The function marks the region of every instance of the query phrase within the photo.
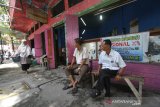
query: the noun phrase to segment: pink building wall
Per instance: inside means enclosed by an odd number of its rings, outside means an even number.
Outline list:
[[[130,75],[134,75],[144,77],[144,84],[143,89],[152,90],[160,91],[160,67],[159,65],[151,64],[135,63],[125,63],[127,64],[127,68],[125,72],[125,75],[129,74]],[[93,69],[96,70],[98,69],[98,61],[93,61]],[[117,83],[122,83],[121,81],[113,81]],[[123,81],[123,84],[127,84],[125,83]]]
[[[79,37],[79,29],[78,20],[78,16],[71,15],[67,15],[66,18],[65,23],[65,27],[66,35],[65,33],[66,38],[66,42],[67,54],[67,58],[68,62],[71,62],[73,55],[73,53],[75,48],[75,44],[74,39]]]
[[[39,64],[39,59],[42,55],[42,46],[41,35],[40,34],[36,34],[34,37],[35,51],[35,56]]]
[[[46,54],[49,60],[49,64],[50,68],[55,68],[55,62],[54,49],[54,44],[53,46],[54,42],[53,40],[54,40],[53,36],[54,38],[53,33],[53,29],[51,28],[45,31],[45,42],[46,50]]]
[[[159,90],[160,92],[160,67],[159,65],[151,64],[134,63],[133,63],[127,63],[127,72],[130,72],[130,74],[144,77],[144,89],[157,90]]]
[[[34,37],[35,49],[35,56],[39,64],[41,62],[39,61],[41,56],[43,55],[42,49],[42,45],[45,45],[46,47],[46,54],[49,60],[49,67],[51,68],[55,68],[55,64],[54,53],[54,47],[53,43],[54,45],[53,36],[53,32],[52,28],[45,30],[44,34],[45,32],[45,44],[42,44],[41,35],[40,34],[36,34]]]

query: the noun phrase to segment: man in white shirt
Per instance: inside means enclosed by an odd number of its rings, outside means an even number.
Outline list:
[[[82,45],[82,41],[78,38],[76,38],[75,41],[75,47],[76,47],[74,51],[73,58],[71,63],[72,64],[68,66],[65,72],[66,72],[66,74],[68,77],[70,81],[70,84],[69,85],[64,87],[63,90],[69,89],[69,88],[73,87],[72,93],[76,93],[78,90],[76,86],[77,83],[80,82],[81,79],[88,70],[89,59],[89,55],[87,49],[87,48],[80,46]],[[78,75],[76,76],[77,78],[74,77],[74,75]]]
[[[99,75],[99,78],[97,84],[95,88],[97,89],[93,94],[92,92],[92,97],[96,97],[100,95],[102,90],[103,90],[104,87],[106,91],[105,96],[106,97],[110,97],[110,78],[114,78],[114,76],[116,80],[119,80],[121,75],[123,75],[123,74],[125,70],[126,65],[121,56],[118,52],[113,50],[112,48],[111,50],[111,46],[112,44],[110,40],[104,40],[102,46],[102,50],[103,50],[100,55],[99,58],[99,68],[97,73],[95,73],[95,75]]]

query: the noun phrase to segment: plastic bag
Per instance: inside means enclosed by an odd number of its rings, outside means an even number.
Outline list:
[[[20,62],[20,56],[18,55],[14,56],[16,57],[12,57],[13,62]]]

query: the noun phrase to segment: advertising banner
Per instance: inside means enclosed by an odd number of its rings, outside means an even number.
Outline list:
[[[146,52],[148,52],[149,35],[149,32],[144,32],[140,33],[130,34],[125,35],[121,35],[109,37],[106,37],[102,38],[102,40],[109,39],[112,41],[112,49],[113,49],[119,52],[125,61],[142,62],[148,62],[148,59],[146,55]]]

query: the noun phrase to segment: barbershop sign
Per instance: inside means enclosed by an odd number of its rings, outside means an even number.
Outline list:
[[[127,61],[144,62],[148,62],[145,59],[145,52],[149,51],[148,50],[149,36],[149,32],[142,32],[144,33],[139,33],[131,34],[123,35],[108,37],[102,38],[102,40],[109,39],[112,41],[112,49],[113,49],[119,52],[123,58],[123,59]]]

